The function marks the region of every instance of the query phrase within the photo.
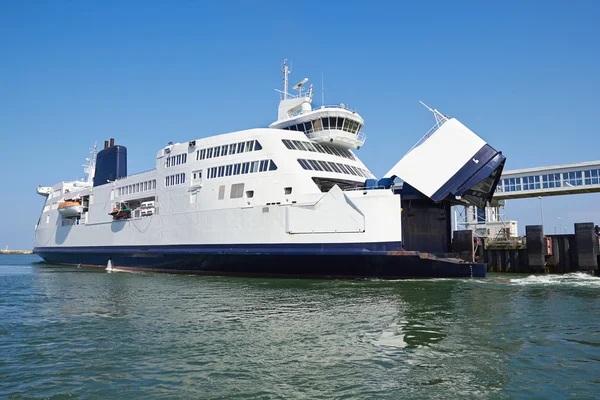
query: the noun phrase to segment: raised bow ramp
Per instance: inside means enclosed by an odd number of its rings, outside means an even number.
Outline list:
[[[505,157],[489,145],[482,139],[456,119],[448,119],[435,111],[438,124],[432,129],[433,133],[428,134],[396,164],[384,177],[393,178],[398,177],[423,194],[436,202],[461,198],[479,207],[484,207],[491,199],[498,183],[505,161]]]

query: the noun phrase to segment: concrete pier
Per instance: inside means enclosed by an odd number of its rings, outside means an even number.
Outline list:
[[[542,226],[526,226],[526,237],[500,241],[474,238],[473,243],[473,260],[487,263],[487,272],[528,273],[552,273],[587,272],[597,275],[600,262],[600,238],[597,234],[593,223],[576,223],[573,234],[543,235]],[[460,254],[461,258],[470,258],[471,248],[467,242],[472,236],[461,231],[456,231],[453,242],[454,252]]]

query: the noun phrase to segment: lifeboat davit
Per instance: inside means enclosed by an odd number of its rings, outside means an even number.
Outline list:
[[[37,194],[41,195],[45,197],[49,196],[53,189],[52,187],[45,187],[39,186],[36,190]]]
[[[68,218],[76,217],[81,216],[83,211],[83,207],[80,200],[68,200],[61,202],[58,206],[58,210],[61,216]]]

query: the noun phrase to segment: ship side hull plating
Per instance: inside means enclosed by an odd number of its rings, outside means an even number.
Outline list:
[[[111,247],[52,248],[34,249],[47,262],[53,264],[103,268],[110,264],[112,268],[120,270],[226,276],[250,276],[304,278],[377,278],[392,279],[415,278],[485,277],[485,264],[461,262],[424,253],[402,251],[400,241],[387,243],[323,244],[315,244],[304,246],[275,245],[267,246],[192,246]]]

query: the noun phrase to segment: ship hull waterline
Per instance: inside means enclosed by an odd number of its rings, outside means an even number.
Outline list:
[[[486,274],[486,264],[465,262],[455,259],[439,257],[433,254],[411,251],[364,250],[359,247],[352,249],[321,246],[299,247],[284,246],[280,247],[252,246],[235,247],[175,246],[155,246],[139,247],[129,246],[54,248],[37,248],[33,251],[50,264],[86,267],[105,268],[109,265],[117,270],[163,273],[175,273],[222,276],[271,277],[290,278],[327,278],[342,279],[365,278],[394,279],[425,278],[483,278]]]

